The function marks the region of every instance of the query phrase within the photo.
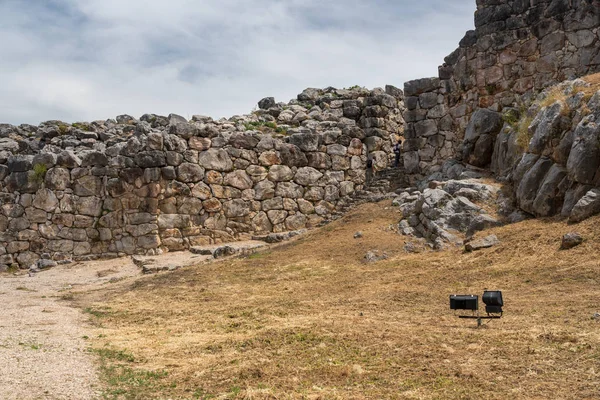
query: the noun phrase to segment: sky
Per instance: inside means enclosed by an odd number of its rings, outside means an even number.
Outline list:
[[[187,117],[198,114],[217,118],[249,113],[261,98],[269,96],[287,102],[307,87],[347,87],[358,85],[373,88],[389,84],[402,88],[405,81],[437,75],[437,66],[455,49],[467,30],[473,29],[474,0],[108,0],[0,0],[0,123],[34,124],[53,119],[69,122],[100,120],[127,114],[138,117],[146,113],[166,115],[174,113]]]

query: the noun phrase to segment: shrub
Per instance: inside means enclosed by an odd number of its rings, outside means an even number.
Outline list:
[[[525,151],[528,149],[532,136],[531,132],[529,131],[529,127],[533,121],[533,118],[525,115],[520,119],[516,128],[517,130],[517,145]]]
[[[42,164],[35,164],[33,167],[33,173],[34,171],[33,179],[38,183],[43,181],[45,177],[47,170],[47,169],[46,165]]]
[[[58,129],[60,134],[63,135],[67,134],[69,130],[69,127],[65,124],[59,124]]]

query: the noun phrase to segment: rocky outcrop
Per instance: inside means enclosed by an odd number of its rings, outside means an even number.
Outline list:
[[[367,157],[378,160],[376,168],[387,168],[393,155],[394,136],[402,130],[403,92],[390,86],[385,89],[310,89],[289,103],[277,103],[271,98],[260,100],[260,109],[251,114],[217,121],[205,116],[194,116],[190,121],[173,114],[167,117],[147,113],[138,120],[131,116],[122,115],[113,120],[68,124],[58,121],[48,121],[36,127],[0,124],[0,265],[17,264],[26,269],[41,259],[57,261],[139,254],[149,255],[204,245],[250,238],[254,235],[295,231],[318,225],[334,216],[339,208],[350,203],[353,195],[365,187]]]
[[[399,206],[402,216],[399,226],[399,230],[403,235],[426,239],[435,249],[441,249],[447,245],[462,245],[464,235],[468,238],[477,232],[500,224],[500,222],[490,215],[481,207],[474,202],[494,202],[499,189],[495,186],[482,183],[475,180],[450,180],[425,189],[421,192],[415,189],[410,189],[401,193],[399,197],[394,200],[393,204]]]

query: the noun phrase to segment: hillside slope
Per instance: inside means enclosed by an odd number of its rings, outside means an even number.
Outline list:
[[[340,220],[270,252],[194,267],[163,275],[146,278],[89,294],[76,294],[77,301],[89,310],[98,328],[92,345],[102,356],[107,398],[371,399],[376,398],[454,399],[597,398],[600,381],[600,322],[593,316],[600,311],[598,216],[572,227],[558,220],[530,220],[484,232],[498,235],[501,245],[476,253],[463,253],[461,248],[407,255],[403,250],[405,239],[395,231],[399,211],[386,203],[364,205]],[[505,316],[478,329],[474,321],[460,320],[448,309],[448,295],[454,293],[481,294],[485,288],[504,290]],[[561,236],[575,228],[587,239],[580,247],[567,251],[559,251]],[[366,251],[386,252],[389,258],[375,263],[363,262]],[[354,232],[363,231],[363,238],[353,239]]]

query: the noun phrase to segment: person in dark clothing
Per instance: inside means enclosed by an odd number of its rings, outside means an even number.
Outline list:
[[[373,161],[371,157],[370,156],[367,160],[366,167],[366,186],[370,186],[371,182],[372,184],[373,176]]]
[[[399,137],[397,141],[397,142],[394,146],[393,150],[395,154],[395,160],[394,167],[397,168],[400,166],[400,160],[402,145],[402,141]]]

